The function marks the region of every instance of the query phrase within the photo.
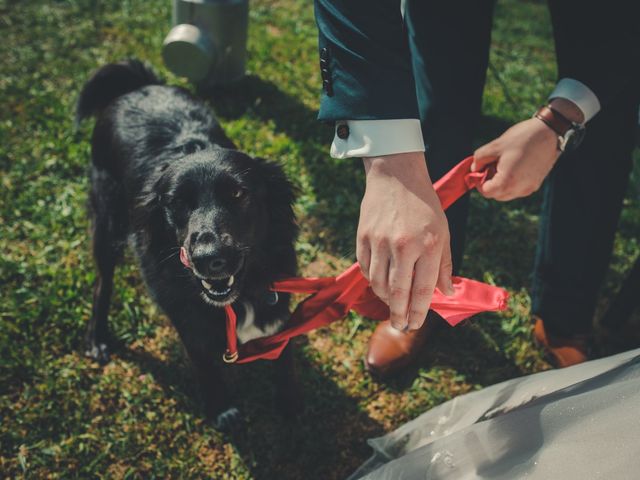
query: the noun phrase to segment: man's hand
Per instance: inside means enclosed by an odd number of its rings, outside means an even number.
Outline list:
[[[496,162],[496,174],[477,189],[486,197],[504,201],[527,196],[538,190],[560,155],[558,148],[558,135],[542,121],[536,118],[532,118],[514,125],[498,138],[475,151],[472,170],[477,171],[492,163]],[[550,106],[572,122],[582,124],[584,120],[583,112],[572,101],[562,98],[555,98],[550,102]]]
[[[423,324],[436,286],[444,293],[450,295],[454,293],[451,278],[452,268],[448,224],[428,175],[424,154],[419,152],[364,158],[366,177],[366,189],[361,205],[356,254],[364,275],[370,281],[373,291],[390,306],[392,325],[399,330],[419,328]]]
[[[503,201],[508,201],[516,198],[525,197],[538,190],[555,163],[560,153],[557,147],[558,143],[558,135],[539,119],[533,118],[514,125],[498,138],[474,151],[474,161],[472,165],[472,171],[480,170],[492,163],[496,162],[496,174],[477,189],[485,197]]]

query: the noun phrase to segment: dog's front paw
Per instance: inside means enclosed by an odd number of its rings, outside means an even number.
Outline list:
[[[84,355],[96,361],[101,365],[106,365],[110,360],[110,354],[108,345],[105,343],[96,343],[92,342],[87,345],[87,348]]]
[[[238,431],[242,428],[243,424],[243,419],[240,411],[235,407],[231,407],[226,410],[222,412],[217,415],[214,421],[214,427],[218,430],[222,432],[227,433]]]

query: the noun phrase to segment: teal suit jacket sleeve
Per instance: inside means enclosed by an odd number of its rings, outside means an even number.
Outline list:
[[[319,118],[326,121],[345,120],[367,120],[419,118],[410,53],[399,0],[315,0],[315,12],[319,33],[320,60],[323,85]]]
[[[559,67],[559,77],[566,77],[578,80],[587,85],[598,98],[603,107],[621,98],[628,99],[630,93],[637,100],[640,89],[640,24],[637,1],[615,0],[607,4],[600,2],[586,2],[582,0],[551,0],[549,4],[553,26]]]

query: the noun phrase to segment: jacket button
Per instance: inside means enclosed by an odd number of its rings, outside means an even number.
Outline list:
[[[325,91],[325,92],[329,97],[333,96],[333,88],[330,79],[324,79],[323,82],[323,87]]]
[[[350,132],[349,129],[348,125],[344,123],[340,123],[342,124],[338,124],[336,130],[336,134],[339,138],[344,140],[344,139],[348,138]]]
[[[320,50],[320,66],[323,88],[327,96],[332,97],[334,92],[333,91],[333,87],[331,79],[331,74],[329,64],[329,50],[326,46]]]

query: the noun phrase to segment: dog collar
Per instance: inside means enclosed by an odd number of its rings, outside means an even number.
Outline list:
[[[268,290],[264,295],[264,302],[269,306],[274,306],[278,303],[279,299],[279,297],[278,292],[272,290]]]

